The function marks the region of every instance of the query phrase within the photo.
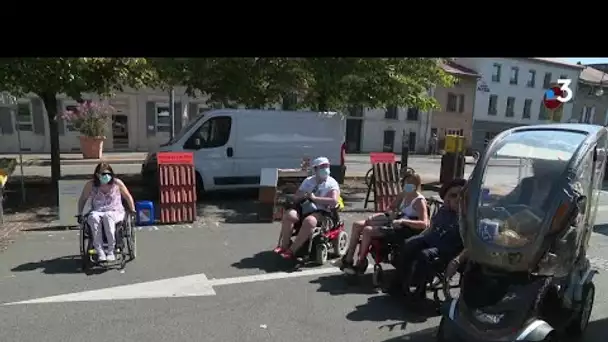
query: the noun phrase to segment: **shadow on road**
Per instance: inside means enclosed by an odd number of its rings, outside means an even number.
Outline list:
[[[262,251],[257,253],[253,256],[244,258],[241,260],[232,264],[231,266],[240,269],[258,269],[268,273],[283,271],[285,270],[285,268],[279,255],[278,255],[272,251]]]
[[[80,255],[73,255],[46,260],[42,260],[38,262],[31,262],[19,265],[10,270],[16,272],[25,272],[32,271],[40,269],[46,274],[73,274],[81,272],[80,266],[81,266]]]
[[[597,233],[608,236],[608,224],[597,224],[599,225],[595,225],[593,229],[594,232]]]
[[[580,339],[568,339],[567,337],[563,337],[563,341],[594,342],[600,342],[605,341],[605,338],[608,333],[608,318],[604,318],[590,322],[586,331]],[[417,342],[436,342],[437,327],[433,327],[392,338],[382,341],[383,342],[396,342],[400,341]]]
[[[605,341],[608,334],[608,317],[590,322],[588,327],[584,335],[584,338],[580,340],[587,342],[600,342]]]
[[[324,292],[334,296],[348,294],[365,294],[367,295],[379,293],[372,286],[371,273],[360,277],[352,277],[341,274],[335,274],[333,275],[323,276],[310,281],[311,284],[316,284],[320,285],[316,292]]]
[[[82,273],[81,264],[81,260],[79,255],[74,255],[68,256],[34,262],[25,263],[10,269],[14,272],[30,272],[41,269],[44,274],[75,274]],[[111,265],[110,267],[96,267],[88,270],[85,274],[88,275],[96,275],[104,273],[111,269],[115,269],[115,266]]]
[[[416,342],[436,342],[437,327],[432,327],[434,328],[429,328],[417,331],[400,336],[392,338],[382,341],[383,342],[397,342],[401,341]]]

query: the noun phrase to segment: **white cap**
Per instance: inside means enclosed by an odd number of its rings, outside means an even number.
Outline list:
[[[321,165],[329,165],[330,163],[328,158],[324,157],[316,157],[312,162],[311,166],[313,167],[317,167]]]

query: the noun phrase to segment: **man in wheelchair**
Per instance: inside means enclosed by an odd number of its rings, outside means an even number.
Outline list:
[[[448,263],[460,254],[463,249],[463,245],[460,235],[458,209],[458,197],[462,189],[467,184],[465,179],[455,179],[449,183],[444,184],[440,191],[440,197],[444,200],[444,204],[431,219],[431,227],[421,234],[410,238],[406,241],[401,250],[400,257],[396,264],[396,275],[390,287],[388,292],[397,293],[401,292],[406,295],[411,295],[410,287],[414,286],[419,292],[425,291],[425,284],[432,280],[437,271],[445,269]],[[421,296],[425,293],[414,293],[414,299]]]
[[[124,220],[125,216],[125,209],[122,203],[123,196],[126,201],[128,208],[131,212],[135,211],[134,201],[126,185],[119,179],[115,177],[113,170],[109,164],[105,163],[100,163],[96,167],[91,180],[85,184],[78,202],[78,214],[79,224],[82,220],[84,207],[87,201],[90,200],[91,206],[91,210],[88,215],[87,222],[91,230],[93,245],[99,261],[116,261],[114,253],[116,242],[115,236],[116,224]],[[102,226],[105,231],[105,235],[107,240],[107,248],[103,250],[103,237]]]
[[[293,259],[298,250],[311,238],[314,228],[321,224],[331,212],[339,203],[340,190],[338,182],[334,178],[330,176],[330,163],[328,158],[322,157],[315,158],[311,165],[315,174],[305,179],[300,186],[294,197],[294,202],[297,208],[288,210],[283,214],[279,245],[273,250],[286,259]],[[294,242],[290,246],[292,233],[296,223],[301,223]]]

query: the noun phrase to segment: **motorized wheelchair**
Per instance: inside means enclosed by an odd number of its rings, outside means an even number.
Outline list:
[[[342,257],[346,252],[348,245],[348,235],[345,229],[344,223],[340,218],[339,212],[342,206],[340,205],[330,211],[322,213],[324,219],[319,221],[312,233],[311,237],[299,250],[295,252],[296,260],[296,267],[304,264],[312,260],[318,265],[322,265],[326,263],[330,255],[334,257]],[[301,219],[295,224],[292,233],[292,238],[297,235],[301,227],[303,216],[301,212],[301,202],[294,204],[293,201],[288,208],[297,210]],[[279,237],[279,246],[281,241],[281,237]]]
[[[130,261],[136,259],[136,242],[135,217],[133,213],[126,211],[124,219],[116,224],[115,239],[116,243],[115,248],[115,254],[117,257],[117,262],[120,266],[120,268],[124,268],[128,257]],[[88,222],[90,212],[80,217],[80,253],[82,265],[82,270],[86,272],[95,266],[110,266],[110,262],[102,264],[98,259],[97,253],[93,247],[92,232]],[[107,247],[107,239],[105,231],[102,226],[103,246]]]
[[[384,273],[381,263],[390,264],[394,266],[399,257],[399,252],[402,245],[405,240],[405,235],[399,233],[395,234],[393,230],[389,230],[390,233],[384,236],[374,238],[371,243],[368,253],[374,262],[372,281],[375,288],[381,287],[383,283]],[[429,218],[435,214],[443,202],[439,197],[433,196],[426,199]],[[362,260],[363,264],[359,267],[362,270],[367,270],[369,262],[367,257]],[[411,236],[418,234],[413,232],[412,232]]]

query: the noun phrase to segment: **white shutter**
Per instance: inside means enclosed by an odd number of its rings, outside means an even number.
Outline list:
[[[592,106],[591,109],[590,114],[590,118],[588,123],[594,124],[595,110],[596,109],[595,106]]]

